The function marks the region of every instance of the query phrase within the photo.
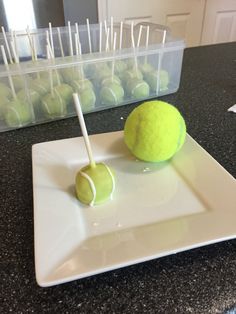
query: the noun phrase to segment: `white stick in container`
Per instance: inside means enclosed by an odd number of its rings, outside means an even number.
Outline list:
[[[49,69],[49,79],[50,87],[51,95],[54,96],[54,89],[53,82],[52,73],[52,69]],[[48,60],[51,59],[51,53],[50,51],[51,49],[47,43],[46,48],[47,54],[47,58]]]
[[[138,36],[137,45],[138,48],[140,45],[142,34],[143,25],[140,25]]]
[[[119,40],[120,38],[119,46],[120,51],[122,49],[123,35],[123,21],[121,21],[120,24],[120,33]]]
[[[102,50],[102,22],[100,22],[99,25],[99,51],[101,54]]]
[[[113,40],[114,36],[113,23],[114,25],[113,20],[113,16],[111,16],[110,21],[110,31],[111,43],[111,47],[113,47]]]
[[[50,39],[50,43],[53,54],[53,57],[55,55],[54,46],[53,38],[52,29],[52,25],[50,21],[49,23],[49,29]]]
[[[90,29],[90,25],[88,17],[86,20],[87,26],[87,32],[88,38],[89,48],[89,52],[92,53],[91,37]]]
[[[17,36],[16,31],[13,31],[13,35],[15,48],[16,53],[19,58],[19,54],[17,42]]]
[[[17,98],[14,86],[12,79],[12,78],[8,72],[8,79],[12,94],[14,99],[18,99]],[[3,45],[1,45],[1,50],[4,63],[7,70],[8,71],[9,71],[9,67],[6,55],[5,50]]]
[[[35,59],[34,50],[32,38],[30,32],[29,26],[27,26],[26,31],[29,42],[31,53],[32,61],[36,60]]]
[[[46,44],[47,54],[47,58],[49,59],[53,59],[54,57],[52,49],[49,38],[49,33],[50,32],[46,31],[46,38],[47,46]]]
[[[54,60],[55,58],[54,54],[53,53],[52,48],[50,44],[48,31],[46,31],[46,39],[47,43],[46,47],[47,53],[47,58],[50,59]],[[57,80],[57,84],[59,85],[61,84],[59,75],[57,70],[55,69],[56,78]],[[52,75],[52,69],[50,73],[51,77]]]
[[[14,59],[16,64],[19,64],[19,58],[15,50],[15,45],[13,41],[11,39],[10,43],[13,54]]]
[[[78,23],[75,23],[75,28],[78,39],[78,42],[80,42],[80,38],[79,31]]]
[[[146,38],[145,47],[146,51],[147,51],[149,43],[149,37],[150,29],[149,24],[146,29]],[[147,64],[147,54],[145,57],[145,64]]]
[[[69,40],[69,44],[70,56],[73,56],[74,52],[73,54],[73,45],[72,40],[71,25],[69,20],[68,22],[68,30]]]
[[[4,39],[4,40],[6,47],[9,58],[11,64],[13,64],[13,62],[9,46],[5,30],[5,29],[3,26],[1,27]]]
[[[113,53],[112,68],[112,83],[114,78],[115,63],[115,55],[114,57],[116,49],[116,44],[117,34],[115,31],[114,35],[113,48]]]
[[[74,34],[75,40],[76,54],[77,56],[81,56],[82,55],[81,48],[81,43],[79,42],[79,38],[77,33]],[[79,66],[81,67],[78,66],[78,71],[80,71],[82,79],[82,84],[84,87],[84,76],[83,65]]]
[[[108,29],[107,22],[108,21],[104,20],[104,24],[105,34],[107,36]]]
[[[105,50],[106,52],[109,51],[109,42],[110,28],[107,29],[106,39]]]
[[[59,44],[61,53],[61,56],[64,57],[65,56],[64,53],[64,49],[63,48],[61,34],[60,29],[61,28],[57,27],[57,31]]]
[[[132,46],[134,53],[134,64],[137,75],[138,73],[138,67],[137,58],[135,54],[135,47],[134,32],[134,23],[132,20],[131,27],[131,38]]]
[[[156,92],[157,96],[159,94],[160,82],[160,74],[161,66],[163,55],[163,51],[165,44],[167,31],[165,29],[163,32],[163,36],[161,46],[161,50],[159,54],[158,62],[157,77],[157,81]]]

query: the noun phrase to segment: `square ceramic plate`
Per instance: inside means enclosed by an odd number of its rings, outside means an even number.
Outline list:
[[[112,200],[100,206],[90,207],[80,204],[75,197],[74,188],[75,172],[88,163],[83,138],[75,138],[37,144],[33,146],[33,179],[34,201],[35,259],[37,283],[41,286],[50,286],[156,258],[212,243],[228,239],[234,238],[236,234],[236,180],[224,169],[203,149],[189,136],[180,152],[175,155],[170,162],[156,164],[137,161],[129,152],[123,143],[123,131],[90,136],[93,152],[97,162],[103,161],[115,170],[117,186]]]

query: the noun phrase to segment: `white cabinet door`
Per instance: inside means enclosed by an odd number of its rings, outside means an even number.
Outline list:
[[[109,19],[112,15],[115,21],[120,21],[122,20],[128,22],[132,20],[137,23],[141,21],[148,21],[160,24],[167,25],[171,28],[173,36],[184,38],[188,46],[195,46],[200,44],[201,38],[203,20],[205,4],[205,0],[131,0],[98,0],[98,4],[99,20]]]
[[[208,44],[219,43],[223,42],[236,41],[236,0],[207,0],[204,23],[203,31],[202,36],[202,44]]]

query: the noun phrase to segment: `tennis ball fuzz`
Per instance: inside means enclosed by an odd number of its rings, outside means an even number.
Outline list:
[[[186,134],[186,127],[185,122],[179,111],[174,106],[162,101],[148,101],[150,102],[145,102],[132,111],[126,121],[124,129],[124,139],[126,144],[132,153],[139,159],[150,162],[161,162],[170,159],[181,148],[184,143]]]

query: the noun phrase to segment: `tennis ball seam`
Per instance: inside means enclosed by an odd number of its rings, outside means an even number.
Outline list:
[[[107,86],[105,86],[104,89],[107,89],[109,92],[110,90],[110,92],[114,99],[116,104],[117,104],[118,100],[115,94],[111,88]]]
[[[86,179],[87,179],[92,193],[93,195],[93,197],[90,203],[88,204],[91,206],[93,206],[96,199],[96,188],[94,183],[92,179],[93,178],[89,178],[91,177],[85,173],[81,171],[80,170],[80,174]]]
[[[56,88],[55,92],[59,99],[59,101],[61,106],[60,110],[61,108],[61,115],[64,115],[64,111],[63,106],[64,108],[63,101],[63,100],[59,93],[57,89]]]
[[[78,199],[83,203],[85,203],[89,205],[90,206],[98,205],[104,202],[103,201],[103,200],[98,201],[97,199],[96,201],[97,195],[97,189],[92,177],[83,171],[81,171],[80,169],[79,174],[83,177],[88,181],[91,192],[93,196],[91,201],[85,202],[86,201],[82,201],[82,197],[81,200],[78,194]],[[104,166],[111,179],[112,185],[111,190],[109,193],[109,198],[112,199],[115,188],[115,180],[112,172],[108,166],[104,163],[103,162],[99,164],[101,164]]]
[[[141,82],[139,83],[132,89],[131,94],[134,95],[136,89],[139,88],[139,87],[144,85],[145,86],[146,86],[145,82]]]
[[[16,109],[12,107],[9,108],[15,113],[17,118],[19,122],[19,126],[23,126],[22,125],[21,121],[20,116]]]
[[[184,127],[184,123],[185,125],[184,121],[180,115],[180,133],[178,139],[176,151],[176,153],[179,149],[181,144],[181,140],[183,133]]]

